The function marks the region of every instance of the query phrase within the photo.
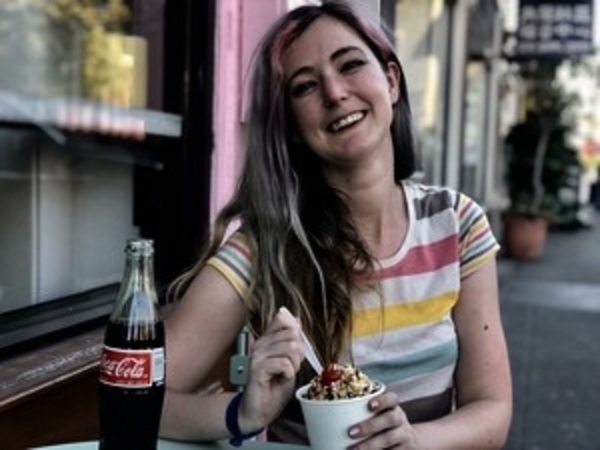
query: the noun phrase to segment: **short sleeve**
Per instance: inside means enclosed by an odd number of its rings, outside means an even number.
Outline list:
[[[242,298],[247,297],[251,281],[252,265],[252,254],[247,236],[237,231],[219,248],[215,255],[207,260],[206,265],[212,267],[222,274]]]
[[[489,260],[489,258],[494,257],[500,248],[499,244],[492,231],[487,217],[480,205],[464,194],[458,193],[456,208],[459,221],[460,235],[459,239],[460,275],[462,280],[472,274]]]

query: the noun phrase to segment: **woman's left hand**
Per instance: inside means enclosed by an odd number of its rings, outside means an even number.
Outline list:
[[[405,413],[399,405],[397,394],[391,392],[387,392],[370,400],[369,407],[375,416],[351,427],[349,433],[352,438],[358,439],[359,443],[352,446],[351,450],[378,450],[387,449],[424,450],[416,431],[409,422]]]

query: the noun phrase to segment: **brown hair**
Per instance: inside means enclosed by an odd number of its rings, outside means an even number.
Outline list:
[[[320,6],[303,6],[290,11],[273,25],[262,40],[255,57],[247,122],[246,158],[238,185],[232,199],[218,215],[209,247],[194,269],[183,276],[176,283],[177,288],[187,285],[208,258],[216,252],[223,241],[227,228],[236,220],[240,221],[242,231],[251,238],[254,257],[252,284],[245,302],[249,309],[253,326],[259,334],[267,325],[280,306],[286,306],[307,325],[306,330],[325,363],[335,361],[349,340],[352,320],[351,294],[357,275],[368,275],[373,270],[373,260],[357,233],[342,195],[328,184],[320,171],[321,163],[311,150],[293,138],[291,119],[288,109],[282,63],[282,55],[292,42],[320,17],[327,16],[348,25],[361,37],[385,68],[391,60],[401,66],[392,46],[380,28],[365,21],[348,6],[340,2],[327,2]],[[399,100],[394,106],[394,117],[391,129],[394,145],[394,173],[397,180],[408,178],[415,170],[415,162],[408,96],[405,80],[401,75]]]

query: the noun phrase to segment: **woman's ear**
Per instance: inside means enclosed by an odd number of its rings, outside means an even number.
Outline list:
[[[393,61],[389,61],[387,64],[386,78],[388,81],[390,96],[392,104],[396,104],[399,99],[399,89],[400,81],[402,76],[402,72],[398,64]]]

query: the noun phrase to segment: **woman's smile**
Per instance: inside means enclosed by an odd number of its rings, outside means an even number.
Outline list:
[[[337,120],[336,120],[327,127],[328,130],[334,133],[341,131],[353,126],[358,123],[362,121],[367,114],[363,111],[359,111],[348,114]]]

